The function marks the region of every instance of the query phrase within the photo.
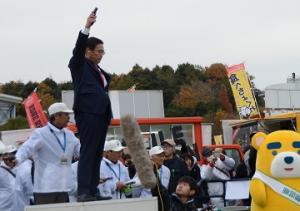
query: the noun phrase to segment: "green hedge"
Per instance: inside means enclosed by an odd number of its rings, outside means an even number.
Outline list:
[[[3,125],[0,126],[0,131],[12,130],[21,129],[25,129],[29,128],[28,122],[27,121],[25,117],[21,116],[18,116],[14,119],[7,120],[9,121]]]

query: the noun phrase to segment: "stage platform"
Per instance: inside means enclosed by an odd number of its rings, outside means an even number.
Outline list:
[[[98,201],[79,203],[67,203],[55,204],[43,205],[27,206],[24,211],[93,211],[97,210],[114,211],[157,211],[158,209],[157,199],[158,198],[154,197],[153,198],[145,199],[132,199],[116,200]]]

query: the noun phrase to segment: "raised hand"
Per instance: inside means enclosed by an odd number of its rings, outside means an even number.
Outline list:
[[[89,29],[96,21],[97,16],[96,16],[94,12],[90,12],[92,13],[88,16],[85,27]]]

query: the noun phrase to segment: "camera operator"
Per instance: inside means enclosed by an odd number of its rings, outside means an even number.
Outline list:
[[[201,178],[206,181],[217,180],[229,180],[230,178],[230,172],[234,167],[235,163],[234,159],[233,159],[229,157],[223,152],[221,148],[216,148],[213,152],[210,148],[204,147],[202,153],[202,158],[203,156],[202,163],[200,169],[201,174]],[[207,184],[208,188],[208,192],[209,196],[214,196],[224,194],[223,185],[221,182],[215,182],[213,183],[209,183]],[[224,203],[223,198],[215,197],[211,197],[211,199],[210,200],[212,204],[218,208],[224,207]]]

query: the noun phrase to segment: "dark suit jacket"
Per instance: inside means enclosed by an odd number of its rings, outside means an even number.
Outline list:
[[[100,76],[99,71],[95,65],[89,60],[85,58],[85,52],[86,42],[89,36],[80,32],[74,49],[72,58],[70,59],[69,66],[71,73],[73,82],[74,90],[74,103],[73,108],[74,112],[81,112],[99,114],[107,113],[111,119],[112,115],[111,106],[110,100],[108,94],[108,87],[111,77],[105,71],[101,70],[105,77],[108,83],[106,87],[103,86],[103,82]]]

